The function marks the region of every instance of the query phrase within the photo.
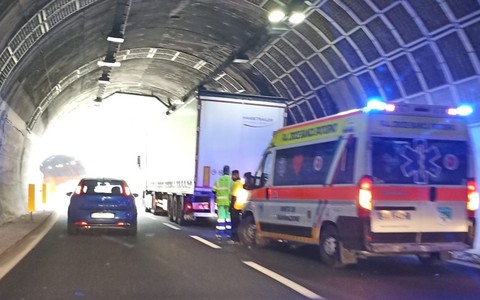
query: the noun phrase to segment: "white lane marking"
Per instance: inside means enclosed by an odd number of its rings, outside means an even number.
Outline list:
[[[297,292],[306,297],[310,299],[320,299],[324,300],[326,299],[322,297],[309,290],[290,280],[272,271],[268,270],[268,269],[253,262],[249,261],[242,261],[243,263],[260,272],[264,274],[281,283]]]
[[[132,248],[136,247],[132,244],[127,243],[112,237],[103,235],[102,234],[102,238],[107,240],[112,241],[119,244],[131,249]]]
[[[171,228],[175,230],[182,230],[180,228],[175,226],[168,223],[163,223],[164,225]]]
[[[153,220],[157,220],[158,219],[153,216],[149,214],[148,213],[147,217]]]
[[[215,249],[221,249],[221,247],[211,242],[200,237],[194,235],[190,235],[190,237],[199,241],[202,243]]]

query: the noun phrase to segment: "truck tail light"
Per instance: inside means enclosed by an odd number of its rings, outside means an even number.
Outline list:
[[[373,182],[371,177],[369,176],[366,176],[362,177],[359,183],[358,196],[358,215],[361,217],[366,217],[370,216],[370,212],[372,209],[372,198],[373,200],[372,192]]]
[[[478,191],[476,183],[474,179],[469,179],[467,183],[467,207],[468,213],[470,217],[474,217],[475,213],[475,212],[479,207],[479,203],[480,203]]]

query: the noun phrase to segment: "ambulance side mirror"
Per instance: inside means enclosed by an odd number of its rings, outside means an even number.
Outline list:
[[[244,182],[243,188],[247,190],[250,190],[254,188],[254,178],[251,173],[252,172],[248,172],[244,174],[245,184]]]

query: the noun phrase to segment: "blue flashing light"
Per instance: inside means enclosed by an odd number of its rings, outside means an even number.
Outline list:
[[[473,112],[473,107],[469,105],[462,105],[457,108],[457,114],[461,116],[467,116],[472,114]]]
[[[395,110],[395,105],[390,103],[386,103],[380,100],[376,99],[372,99],[368,101],[366,106],[364,109],[365,112],[374,111],[386,111],[391,112]]]
[[[473,113],[473,108],[469,105],[462,105],[456,108],[448,108],[447,110],[447,114],[454,116],[462,116],[464,117],[469,115]]]

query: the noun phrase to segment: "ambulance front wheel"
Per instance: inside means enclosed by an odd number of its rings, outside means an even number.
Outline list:
[[[254,221],[253,216],[249,215],[242,219],[240,223],[238,228],[238,232],[240,243],[244,245],[249,246],[255,245],[256,226]]]
[[[333,226],[329,225],[322,230],[320,236],[320,256],[323,262],[328,266],[335,267],[339,267],[342,265],[340,261],[340,248],[338,234],[337,229]]]

